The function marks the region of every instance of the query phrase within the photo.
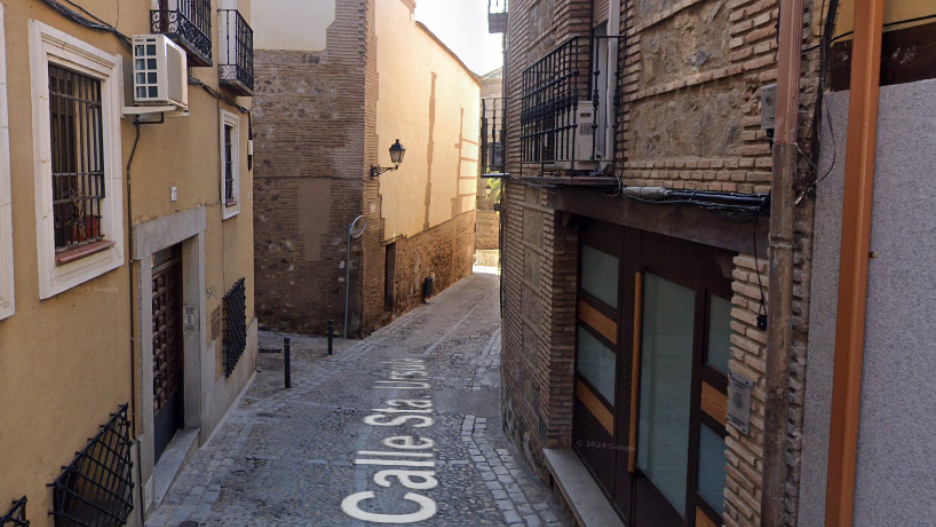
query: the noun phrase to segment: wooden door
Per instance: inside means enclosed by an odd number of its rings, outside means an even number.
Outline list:
[[[181,260],[179,247],[163,250],[153,256],[152,297],[153,369],[154,421],[155,456],[157,462],[178,429],[184,428],[183,373],[184,361],[182,335],[182,299]]]

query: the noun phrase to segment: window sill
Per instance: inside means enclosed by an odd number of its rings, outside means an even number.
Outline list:
[[[116,243],[111,241],[103,240],[91,243],[56,253],[55,257],[56,265],[63,265],[106,250],[116,245]]]

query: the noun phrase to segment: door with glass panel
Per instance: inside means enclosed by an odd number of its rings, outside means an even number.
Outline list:
[[[623,228],[591,221],[581,229],[579,288],[578,292],[574,402],[573,415],[573,446],[609,497],[614,495],[616,467],[620,451],[615,433],[616,423],[617,374],[621,346],[620,341],[621,292],[620,281],[624,240]]]
[[[636,265],[629,277],[634,280],[633,308],[635,332],[631,365],[631,443],[637,447],[629,453],[628,472],[632,480],[632,525],[657,527],[680,526],[710,527],[722,524],[725,478],[725,436],[727,372],[730,349],[730,254],[700,245],[641,232],[641,250],[633,255]]]

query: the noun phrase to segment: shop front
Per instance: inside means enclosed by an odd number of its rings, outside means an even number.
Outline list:
[[[579,278],[572,446],[628,526],[721,526],[724,507],[728,364],[730,356],[732,259],[737,253],[642,230],[581,218],[579,232]]]

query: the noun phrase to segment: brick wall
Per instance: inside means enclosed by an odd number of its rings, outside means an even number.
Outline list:
[[[361,111],[366,99],[365,23],[368,11],[365,0],[344,0],[336,4],[335,20],[327,32],[328,51],[306,52],[256,50],[255,57],[257,84],[253,117],[255,148],[255,256],[257,313],[263,327],[298,332],[324,332],[329,318],[340,325],[343,315],[347,225],[363,211],[366,170],[366,115]],[[361,242],[352,244],[352,271],[351,328],[356,328],[361,320],[360,266],[362,250]],[[369,224],[369,229],[379,230],[379,221]]]
[[[378,88],[375,0],[341,0],[336,3],[335,20],[327,31],[327,50],[319,52],[301,52],[257,50],[255,58],[257,77],[254,117],[255,161],[255,254],[257,314],[264,328],[305,333],[323,333],[328,320],[334,320],[340,330],[344,312],[346,264],[350,266],[349,334],[368,333],[390,318],[385,311],[385,263],[384,228],[379,180],[368,178],[370,166],[378,164],[378,139],[376,135]],[[415,264],[414,270],[399,264],[395,312],[401,312],[415,305],[412,284],[415,272],[435,274],[437,292],[471,272],[474,246],[474,212],[467,213],[398,243],[397,261]],[[352,242],[350,262],[346,262],[347,227],[360,214],[367,219],[365,234]]]
[[[769,193],[772,174],[771,140],[761,128],[761,88],[777,80],[777,0],[620,0],[622,27],[627,42],[620,55],[622,108],[616,145],[618,158],[626,159],[618,171],[625,185],[751,193]],[[554,258],[573,248],[557,249],[554,237],[541,246],[528,238],[533,230],[557,226],[556,211],[543,209],[546,192],[514,183],[507,184],[504,275],[506,303],[503,334],[504,413],[512,436],[534,462],[540,461],[537,449],[550,441],[562,444],[569,432],[562,427],[563,412],[571,412],[572,395],[545,382],[547,373],[573,367],[567,360],[562,315],[562,299],[551,296],[563,286],[574,292],[574,273],[567,274]],[[764,440],[763,427],[764,375],[767,353],[765,334],[755,328],[762,288],[766,293],[768,254],[753,255],[745,253],[735,258],[732,369],[756,381],[751,433],[743,436],[730,427],[726,526],[759,526]],[[573,35],[588,36],[591,3],[559,0],[548,10],[543,2],[518,0],[510,5],[505,86],[510,108],[508,128],[508,173],[519,174],[519,124],[522,70]],[[790,367],[786,505],[788,526],[796,523],[805,358],[808,340],[808,296],[813,224],[812,175],[804,159],[795,186],[803,193],[796,212],[796,248],[794,278],[794,339]],[[804,53],[799,141],[808,155],[812,105],[817,90],[818,52]],[[812,16],[812,3],[807,1],[805,49],[817,43],[818,16]],[[749,237],[754,228],[749,223],[737,228],[738,238]],[[530,324],[529,320],[550,321],[549,327]],[[554,420],[544,419],[543,408],[550,410]],[[535,283],[544,291],[532,295]]]

